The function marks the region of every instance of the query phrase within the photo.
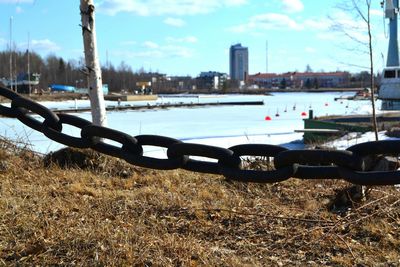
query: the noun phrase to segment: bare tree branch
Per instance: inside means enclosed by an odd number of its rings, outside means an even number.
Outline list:
[[[370,67],[369,66],[365,66],[354,64],[344,62],[340,61],[339,63],[344,65],[358,68],[368,70],[370,70]]]
[[[355,10],[362,19],[366,24],[370,25],[369,16],[369,10],[367,15],[366,17],[360,8],[359,1],[353,0],[352,1],[353,5]],[[368,10],[370,5],[369,6],[367,2]],[[367,0],[365,1],[368,2]]]
[[[351,0],[350,5],[348,1],[344,2],[336,7],[348,14],[351,14],[356,17],[364,23],[367,29],[360,29],[359,27],[355,27],[351,25],[345,25],[340,22],[332,20],[333,24],[331,28],[333,30],[341,33],[349,39],[358,44],[368,48],[367,54],[369,55],[370,66],[368,68],[370,72],[371,103],[372,105],[372,122],[376,141],[378,138],[378,133],[376,116],[375,99],[374,69],[373,54],[372,34],[371,19],[371,0],[365,0],[364,5],[362,0]],[[367,42],[364,41],[357,36],[351,33],[363,33],[367,35]],[[365,67],[349,64],[356,67],[365,68]]]

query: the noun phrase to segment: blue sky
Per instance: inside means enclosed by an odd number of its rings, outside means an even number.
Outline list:
[[[368,58],[364,51],[365,47],[338,32],[331,29],[332,21],[345,24],[350,35],[360,40],[365,40],[365,24],[350,14],[336,8],[344,0],[271,0],[267,1],[255,0],[95,0],[96,10],[97,34],[100,60],[104,65],[107,53],[110,62],[117,66],[123,61],[134,70],[141,69],[156,71],[170,75],[187,75],[196,76],[202,71],[219,71],[228,73],[229,57],[228,53],[230,45],[240,43],[249,48],[249,70],[251,74],[266,71],[266,41],[269,48],[268,72],[304,71],[308,63],[314,71],[327,71],[346,70],[357,72],[365,69],[352,66],[368,66]],[[52,54],[68,59],[78,59],[83,56],[83,44],[80,26],[79,0],[0,0],[0,50],[8,50],[10,17],[13,17],[13,41],[20,50],[26,50],[29,31],[32,49],[44,56]],[[386,57],[388,40],[385,35],[385,29],[380,1],[374,1],[371,11],[375,52],[375,65],[378,70],[382,68]]]

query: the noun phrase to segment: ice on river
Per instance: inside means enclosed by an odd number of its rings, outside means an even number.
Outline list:
[[[191,103],[242,101],[264,101],[264,106],[219,106],[132,111],[108,112],[108,127],[122,131],[133,136],[143,134],[163,135],[193,143],[197,143],[228,147],[240,144],[256,143],[282,145],[291,148],[303,148],[302,134],[293,132],[294,130],[303,129],[303,111],[308,115],[310,109],[314,111],[314,116],[351,114],[371,114],[370,101],[334,101],[335,97],[355,94],[351,92],[342,93],[338,92],[327,92],[325,93],[275,93],[271,96],[261,95],[237,95],[198,97],[159,97],[157,101],[133,102],[121,102],[122,105],[136,105],[164,103]],[[44,154],[58,149],[63,146],[48,139],[44,135],[25,126],[16,119],[0,118],[0,134],[8,138],[30,144],[34,150]],[[89,106],[89,101],[85,100],[53,102],[40,102],[47,107],[62,109]],[[146,146],[146,155],[151,156],[165,157],[164,150]],[[75,136],[79,136],[79,129],[71,126],[65,126],[63,132]],[[75,114],[91,121],[90,112]],[[106,105],[117,105],[116,102],[107,101]],[[270,116],[271,120],[265,120],[266,116]]]

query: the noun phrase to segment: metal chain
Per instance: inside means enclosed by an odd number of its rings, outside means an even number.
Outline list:
[[[86,120],[76,116],[66,114],[56,113],[45,107],[6,88],[0,86],[0,95],[11,101],[11,107],[0,106],[0,115],[17,119],[26,125],[42,133],[50,139],[67,146],[79,148],[91,148],[101,153],[120,158],[131,164],[147,168],[163,170],[184,169],[197,172],[223,175],[227,179],[245,182],[270,183],[279,182],[292,178],[309,179],[343,179],[353,184],[366,185],[389,185],[400,184],[400,171],[367,171],[366,165],[370,156],[385,154],[400,155],[400,141],[391,140],[368,142],[356,145],[344,150],[289,150],[280,146],[261,144],[247,144],[224,148],[206,145],[187,143],[168,137],[153,135],[147,135],[131,136],[125,133],[107,127],[97,126]],[[243,156],[253,156],[274,158],[274,170],[253,170],[243,169]],[[143,155],[143,146],[152,146],[165,148],[167,152],[166,159],[154,158]],[[65,135],[62,131],[64,123],[81,129],[80,137]],[[29,111],[44,118],[42,122],[29,115]],[[121,146],[112,145],[104,142],[105,139],[120,143]],[[201,157],[214,160],[202,161],[190,157]]]

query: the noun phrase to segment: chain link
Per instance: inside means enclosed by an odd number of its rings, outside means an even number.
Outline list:
[[[120,158],[124,158],[125,153],[131,153],[139,155],[143,155],[143,148],[138,145],[138,141],[133,137],[125,133],[112,129],[106,127],[98,126],[92,124],[82,128],[81,133],[81,137],[86,140],[90,142],[90,147],[98,152],[111,156]],[[108,139],[122,144],[122,147],[115,146],[104,142],[102,139]]]
[[[13,92],[13,91],[7,89],[0,86],[0,95],[11,101],[20,96],[18,94]],[[16,118],[16,114],[17,115],[14,109],[12,108],[6,107],[2,105],[0,105],[0,114],[4,116],[12,118]]]
[[[168,158],[166,159],[153,158],[132,153],[128,153],[127,151],[123,153],[123,158],[128,162],[135,165],[147,168],[157,169],[164,170],[171,170],[183,167],[186,163],[188,159],[188,156],[174,156],[170,154],[167,154]],[[140,135],[135,137],[138,142],[138,145],[142,147],[146,145],[149,146],[163,147],[169,150],[172,145],[182,143],[182,141],[171,138],[162,136],[150,135]]]
[[[91,148],[91,142],[84,138],[75,137],[67,135],[63,133],[59,130],[54,129],[48,125],[47,121],[44,121],[42,131],[45,136],[59,143],[69,146],[79,148]],[[59,119],[58,124],[60,124],[59,129],[62,129],[62,124],[68,124],[76,127],[81,129],[92,124],[90,121],[83,119],[79,117],[67,114],[59,113],[57,115]]]
[[[351,151],[329,150],[292,150],[288,151],[284,151],[278,154],[275,158],[275,167],[279,169],[285,166],[290,166],[294,164],[299,164],[295,174],[294,174],[297,178],[306,179],[337,179],[342,177],[340,174],[337,166],[341,166],[353,170],[364,170],[364,163],[361,157],[354,155]]]
[[[365,157],[369,155],[389,154],[398,155],[400,152],[400,141],[396,140],[384,140],[380,141],[374,141],[358,144],[350,147],[345,150],[350,151],[357,154],[362,157]]]
[[[206,158],[213,159],[221,161],[227,161],[233,155],[233,151],[224,148],[206,145],[195,144],[187,143],[179,143],[171,146],[167,153],[169,157],[188,156],[194,156]],[[220,166],[218,162],[204,161],[189,158],[181,168],[191,171],[214,174],[221,174],[220,170]]]
[[[223,175],[228,179],[244,182],[272,183],[286,180],[290,178],[311,179],[343,179],[355,184],[366,185],[389,185],[400,184],[400,171],[367,171],[366,165],[371,156],[382,155],[393,155],[398,156],[400,152],[400,141],[391,140],[368,142],[356,145],[344,150],[289,150],[280,146],[264,144],[247,144],[234,146],[227,149],[213,146],[187,143],[168,137],[153,135],[141,135],[133,137],[123,132],[108,128],[94,125],[89,121],[69,114],[57,114],[45,107],[6,88],[0,86],[0,95],[11,101],[11,107],[0,105],[0,115],[17,119],[26,125],[42,133],[49,138],[64,145],[80,148],[91,148],[101,153],[120,158],[134,165],[154,169],[171,170],[180,168],[197,172]],[[273,158],[274,169],[260,170],[243,169],[242,157],[254,157]],[[165,148],[167,157],[165,159],[143,156],[143,146],[151,146]],[[64,123],[80,129],[80,137],[71,136],[62,132]],[[120,146],[110,144],[107,140],[118,142]],[[43,121],[36,119],[35,115],[42,116]],[[200,160],[192,157],[202,157],[210,160]]]
[[[221,173],[228,179],[246,182],[271,183],[283,181],[288,179],[294,175],[297,169],[297,165],[293,164],[290,166],[280,168],[276,170],[245,170],[241,169],[241,161],[240,157],[244,156],[257,157],[274,157],[280,153],[288,149],[279,146],[262,144],[246,144],[244,145],[239,145],[229,148],[229,150],[233,151],[233,155],[226,159],[219,161]]]
[[[29,127],[42,133],[43,126],[44,128],[44,123],[46,123],[46,127],[50,127],[55,130],[60,131],[62,130],[62,126],[59,122],[59,117],[49,109],[29,99],[21,97],[17,97],[12,100],[11,105],[11,109],[15,110],[16,117],[23,123]],[[45,119],[43,123],[32,116],[27,114],[29,110],[41,116]]]

